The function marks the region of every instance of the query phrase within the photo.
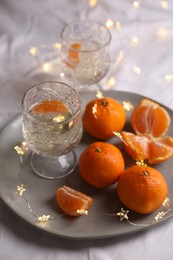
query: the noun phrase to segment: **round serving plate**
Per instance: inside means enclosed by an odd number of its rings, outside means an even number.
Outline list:
[[[31,151],[26,151],[22,156],[20,153],[21,144],[23,140],[22,131],[22,115],[20,114],[12,120],[1,130],[0,135],[0,197],[9,208],[18,216],[36,228],[56,236],[71,239],[94,239],[114,237],[140,231],[144,229],[152,227],[166,220],[173,215],[172,205],[173,197],[173,179],[172,172],[173,158],[154,166],[157,169],[162,172],[168,184],[169,192],[167,199],[162,207],[158,210],[150,214],[142,215],[136,213],[128,210],[125,206],[120,203],[116,193],[116,185],[103,189],[97,189],[84,182],[80,176],[79,172],[78,165],[72,174],[59,180],[48,180],[38,177],[32,170],[30,164],[30,159]],[[67,185],[89,195],[94,198],[94,202],[87,215],[82,215],[78,217],[72,217],[65,214],[60,210],[56,201],[56,189],[63,185]],[[103,91],[104,96],[112,97],[121,102],[126,102],[128,108],[135,107],[144,97],[136,94],[118,91]],[[91,143],[98,140],[90,136],[84,132],[82,140],[75,151],[78,159],[83,150]],[[125,160],[126,168],[136,163],[124,152],[121,141],[116,135],[108,141],[114,144],[122,151]],[[82,105],[83,109],[90,100],[96,97],[96,91],[81,93]],[[130,131],[129,119],[132,109],[127,112],[127,121],[124,129]],[[171,124],[170,128],[167,134],[173,136],[173,123]],[[168,108],[166,108],[171,118],[171,123],[173,120],[173,112]],[[18,149],[14,149],[17,145]]]

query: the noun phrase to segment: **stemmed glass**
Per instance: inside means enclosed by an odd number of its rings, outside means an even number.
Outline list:
[[[109,30],[103,25],[97,22],[89,20],[79,20],[71,23],[65,26],[61,32],[62,44],[61,50],[65,76],[68,80],[74,83],[74,85],[80,85],[80,90],[84,89],[88,86],[98,83],[107,73],[109,69],[110,65],[110,59],[109,48],[111,40],[111,34]]]
[[[36,174],[47,179],[57,179],[66,176],[72,172],[76,164],[76,156],[73,149],[77,146],[81,139],[83,130],[82,128],[81,113],[81,102],[79,94],[73,88],[66,84],[61,82],[53,82],[49,81],[47,82],[43,82],[33,86],[25,93],[22,101],[23,117],[23,135],[29,147],[33,152],[31,158],[31,165]]]

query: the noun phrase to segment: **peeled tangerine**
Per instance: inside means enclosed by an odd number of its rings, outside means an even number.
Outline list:
[[[133,129],[135,133],[126,132],[122,132],[122,138],[125,149],[134,159],[139,160],[145,160],[147,159],[150,164],[158,163],[168,159],[173,155],[173,137],[164,137],[164,134],[168,131],[171,121],[170,117],[166,109],[161,106],[157,103],[147,99],[143,99],[136,107],[133,111],[131,117],[130,122]]]
[[[79,216],[83,214],[86,214],[88,209],[92,204],[93,202],[93,198],[68,186],[65,185],[57,189],[56,196],[57,201],[59,206],[63,211],[69,215],[74,216]]]

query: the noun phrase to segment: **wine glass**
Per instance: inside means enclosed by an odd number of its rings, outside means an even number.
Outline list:
[[[81,139],[83,130],[82,128],[81,113],[81,102],[80,97],[76,90],[64,83],[48,81],[49,82],[43,82],[33,86],[25,93],[22,101],[23,117],[23,135],[29,147],[33,152],[31,158],[31,164],[32,168],[37,175],[49,179],[57,179],[66,176],[72,172],[76,164],[76,156],[73,149],[77,146]]]
[[[107,73],[109,69],[110,65],[110,59],[109,48],[111,40],[111,34],[109,30],[103,25],[97,22],[89,20],[78,20],[69,24],[64,27],[61,33],[62,42],[61,53],[62,61],[64,65],[64,74],[67,79],[75,84],[81,85],[81,89],[91,85],[99,82]]]

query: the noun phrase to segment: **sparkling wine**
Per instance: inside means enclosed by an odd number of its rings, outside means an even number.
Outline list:
[[[24,114],[23,125],[23,134],[25,139],[32,151],[38,154],[51,157],[58,156],[65,154],[74,149],[79,142],[81,138],[82,134],[82,124],[80,114],[76,117],[74,119],[69,111],[65,112],[55,112],[37,113],[33,113],[33,109],[31,109],[28,114]]]

